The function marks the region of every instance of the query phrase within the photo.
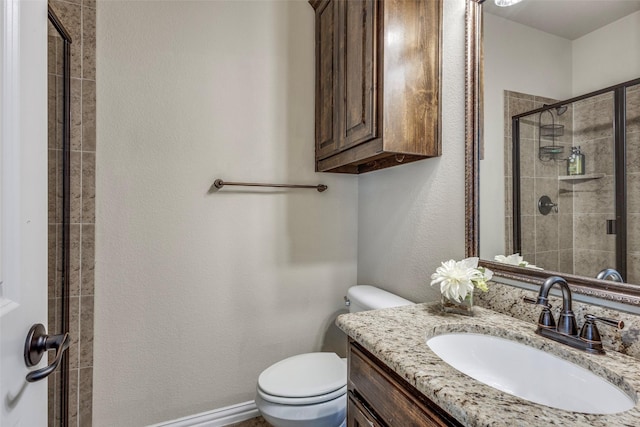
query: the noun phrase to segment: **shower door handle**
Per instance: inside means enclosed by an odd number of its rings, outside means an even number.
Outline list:
[[[43,379],[50,375],[59,365],[65,350],[67,350],[70,344],[70,338],[68,333],[49,336],[43,324],[34,324],[29,331],[25,344],[24,353],[24,359],[27,367],[32,367],[38,364],[44,354],[50,350],[55,350],[56,354],[53,362],[49,365],[43,368],[28,373],[25,379],[29,382],[35,382]]]

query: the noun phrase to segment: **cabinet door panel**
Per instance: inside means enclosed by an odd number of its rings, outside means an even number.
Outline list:
[[[343,2],[341,9],[341,20],[343,33],[340,46],[341,94],[344,99],[344,109],[341,114],[340,130],[341,128],[340,148],[343,149],[375,138],[377,133],[376,124],[376,115],[377,109],[375,92],[377,76],[376,69],[377,10],[378,4],[375,0],[354,0]]]
[[[426,406],[426,397],[421,400],[399,383],[388,373],[375,362],[353,345],[349,349],[349,381],[351,390],[356,390],[358,394],[375,412],[380,422],[390,426],[417,427],[443,427],[460,425],[456,422],[445,418]]]
[[[318,58],[316,64],[316,159],[334,152],[338,149],[338,139],[336,106],[338,102],[336,78],[337,78],[337,62],[338,0],[327,0],[316,9],[316,54]]]
[[[382,427],[368,411],[360,401],[358,398],[349,393],[347,411],[347,427]]]

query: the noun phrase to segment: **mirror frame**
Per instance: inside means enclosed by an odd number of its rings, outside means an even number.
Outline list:
[[[465,27],[465,207],[465,235],[466,239],[465,252],[467,257],[479,256],[479,163],[483,137],[483,59],[482,42],[483,38],[482,23],[482,4],[485,0],[466,0]],[[501,278],[540,286],[548,277],[556,275],[564,278],[575,293],[604,300],[636,306],[640,306],[640,286],[545,270],[534,270],[481,259],[479,264],[492,270],[497,282]]]

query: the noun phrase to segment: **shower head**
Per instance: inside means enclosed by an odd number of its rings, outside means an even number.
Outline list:
[[[561,105],[563,106],[556,107],[556,112],[558,116],[559,116],[565,113],[566,112],[568,107],[565,105]]]

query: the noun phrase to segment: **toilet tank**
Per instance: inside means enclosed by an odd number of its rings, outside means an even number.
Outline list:
[[[396,295],[373,286],[367,285],[360,285],[349,288],[347,294],[347,300],[349,303],[349,312],[355,312],[378,309],[396,307],[415,304],[414,303]]]

